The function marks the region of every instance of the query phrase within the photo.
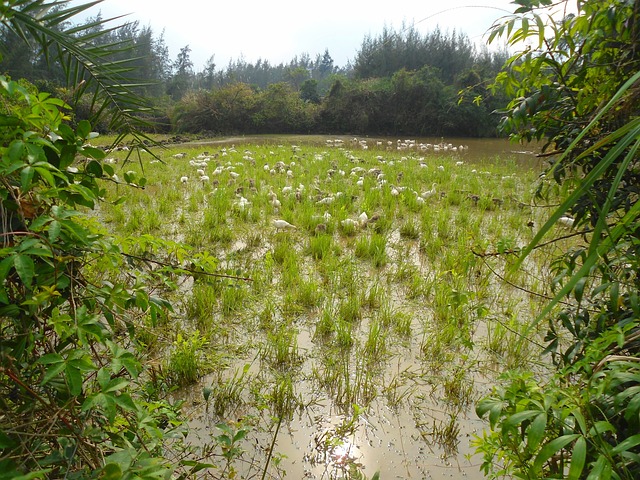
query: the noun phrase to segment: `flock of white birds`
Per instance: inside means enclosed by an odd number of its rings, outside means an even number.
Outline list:
[[[348,171],[339,168],[335,164],[326,171],[326,180],[336,177],[353,177],[356,187],[364,188],[366,176],[375,178],[375,189],[388,188],[391,196],[398,197],[409,188],[401,185],[401,176],[390,182],[383,170],[382,165],[393,166],[395,162],[405,162],[409,157],[402,156],[393,160],[381,155],[375,157],[380,165],[368,168],[358,165],[358,160],[351,150],[355,148],[368,151],[370,142],[378,149],[399,152],[408,151],[423,154],[444,152],[461,157],[452,164],[459,167],[464,164],[462,155],[468,150],[468,146],[464,145],[455,146],[450,143],[420,143],[413,140],[378,141],[354,138],[346,142],[340,139],[326,140],[327,148],[340,148],[350,161],[356,165]],[[213,155],[202,153],[188,160],[192,173],[181,176],[179,180],[183,185],[193,181],[211,185],[211,194],[215,193],[223,175],[230,185],[238,183],[247,184],[251,192],[258,193],[253,179],[243,177],[240,172],[247,162],[256,167],[256,160],[252,151],[246,149],[242,153],[242,162],[231,162],[231,158],[237,159],[238,152],[234,146],[222,148],[220,152]],[[272,186],[268,186],[268,199],[275,212],[278,212],[282,204],[282,198],[294,195],[298,201],[306,194],[319,206],[329,206],[345,193],[337,191],[322,196],[319,177],[308,187],[296,181],[297,163],[299,147],[292,145],[293,155],[289,164],[282,161],[268,163],[269,156],[262,156],[264,171],[272,175],[284,175],[288,183],[277,192]],[[339,222],[345,228],[361,228],[377,220],[374,215],[370,218],[366,212],[362,212],[355,218],[346,218]],[[438,185],[434,181],[429,188],[422,191],[409,190],[418,204],[423,205],[431,198],[438,194]],[[244,189],[238,189],[233,207],[243,211],[253,203],[245,196]],[[297,227],[281,217],[271,221],[277,232]],[[425,157],[417,156],[418,165],[425,168],[429,165]],[[571,227],[572,219],[563,217],[559,223]],[[179,153],[172,156],[177,159],[187,159],[186,153]],[[324,220],[328,221],[331,217],[330,212],[325,212]],[[436,165],[437,170],[444,171],[445,165]],[[321,160],[323,156],[317,155],[315,160]],[[271,156],[276,157],[276,152],[270,151]],[[324,224],[320,224],[317,229],[322,230]],[[234,155],[225,161],[225,156]],[[429,161],[432,166],[433,156]],[[471,173],[478,173],[475,169]]]
[[[230,148],[223,147],[217,155],[202,153],[188,160],[188,164],[196,173],[181,176],[179,180],[183,185],[195,180],[203,184],[213,182],[211,193],[215,193],[219,183],[218,177],[227,172],[230,184],[242,176],[234,170],[241,168],[243,163],[224,162],[224,158],[231,154],[238,154],[233,144]],[[407,150],[422,153],[431,153],[445,152],[462,154],[469,149],[467,145],[456,146],[442,142],[438,144],[420,143],[409,139],[385,142],[374,141],[376,148],[381,149],[403,151]],[[389,183],[381,168],[374,167],[367,169],[356,165],[349,171],[348,175],[355,178],[355,182],[358,187],[363,188],[365,176],[368,175],[376,179],[376,188],[388,187],[392,196],[398,196],[408,188],[406,187]],[[281,206],[279,195],[288,196],[294,194],[299,201],[307,189],[304,184],[300,183],[296,186],[287,185],[277,192],[269,185],[268,198],[276,213]],[[281,160],[271,164],[267,163],[263,164],[263,170],[273,175],[286,175],[287,179],[293,181],[295,176],[296,161],[293,160],[287,164]],[[326,139],[326,146],[330,148],[357,148],[368,151],[370,140],[354,138],[346,142],[341,139]],[[356,219],[349,218],[341,220],[341,225],[346,228],[361,228],[377,220],[376,215],[368,216],[366,212],[361,212]],[[411,190],[417,203],[422,204],[437,193],[437,184],[434,182],[429,189],[419,192]],[[315,204],[329,206],[344,193],[336,192],[315,200]],[[277,231],[295,229],[295,226],[283,219],[275,219],[271,222]],[[242,210],[250,206],[251,202],[241,193],[237,193],[237,199],[234,203],[234,207]],[[347,172],[337,168],[329,168],[326,177],[347,176]],[[251,150],[244,150],[242,160],[255,165],[256,161]],[[386,160],[381,154],[375,158],[382,164],[393,165],[395,160]],[[356,163],[357,159],[349,150],[345,150],[348,160]],[[172,156],[176,159],[187,159],[187,153],[177,153]],[[418,159],[422,168],[427,166],[424,156]],[[330,212],[325,212],[324,220],[328,221],[331,217]],[[251,188],[255,191],[253,180],[247,179]],[[317,193],[321,190],[317,184],[312,186]],[[292,145],[294,155],[300,148]],[[445,166],[439,165],[437,170],[444,171]],[[458,160],[455,165],[461,166],[464,161]],[[401,157],[398,162],[406,161],[408,157]],[[211,165],[215,161],[216,167],[211,171]],[[323,224],[319,224],[317,230],[322,230]],[[269,153],[275,156],[275,151]]]

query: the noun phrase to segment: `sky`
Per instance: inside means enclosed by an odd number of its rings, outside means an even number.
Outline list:
[[[226,0],[222,1],[200,0],[106,0],[89,11],[92,16],[101,11],[103,19],[124,15],[127,21],[139,20],[140,26],[150,26],[157,37],[164,31],[164,38],[169,50],[171,60],[175,60],[180,49],[188,45],[191,50],[190,56],[196,71],[200,71],[213,54],[217,69],[225,69],[231,59],[254,63],[259,59],[267,60],[272,64],[286,63],[303,53],[308,53],[312,59],[328,50],[336,66],[344,66],[355,58],[367,34],[374,38],[381,34],[385,26],[400,31],[404,25],[413,25],[423,35],[439,27],[443,31],[462,32],[479,45],[486,42],[486,32],[495,21],[513,12],[515,7],[510,0],[320,0],[313,2],[294,0]]]

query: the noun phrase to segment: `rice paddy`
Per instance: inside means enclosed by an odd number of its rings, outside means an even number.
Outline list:
[[[149,382],[175,401],[185,400],[183,408],[191,418],[188,439],[194,443],[189,458],[217,466],[207,478],[358,478],[412,478],[453,477],[482,478],[470,442],[483,427],[473,412],[473,403],[504,370],[531,362],[531,344],[520,341],[528,320],[538,311],[537,296],[527,294],[551,283],[543,268],[545,251],[537,251],[523,269],[513,271],[509,255],[492,255],[525,246],[546,211],[533,206],[538,170],[507,156],[470,161],[465,147],[434,144],[332,139],[323,144],[262,143],[176,146],[156,152],[162,161],[149,157],[122,167],[132,178],[146,177],[146,188],[131,188],[119,182],[110,185],[99,214],[112,233],[123,236],[125,252],[143,257],[147,251],[189,271],[173,284],[153,286],[177,307],[163,322],[140,319],[134,343],[157,365]],[[124,154],[112,153],[110,162],[121,163]],[[146,243],[146,233],[166,240]],[[126,203],[110,203],[125,194]]]

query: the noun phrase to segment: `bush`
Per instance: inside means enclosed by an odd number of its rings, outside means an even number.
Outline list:
[[[167,478],[172,468],[162,456],[162,445],[170,431],[180,427],[177,410],[167,403],[138,399],[134,392],[143,369],[127,338],[135,338],[134,311],[155,320],[171,308],[167,302],[149,296],[141,284],[128,285],[115,273],[124,268],[120,248],[79,210],[92,209],[103,194],[101,182],[110,180],[113,170],[101,161],[105,153],[87,143],[94,135],[87,121],[80,121],[74,131],[67,123],[69,107],[62,101],[0,76],[2,143],[0,149],[0,211],[2,215],[0,281],[0,470],[7,479],[19,476],[56,478],[119,477],[136,474],[140,478]],[[112,273],[101,280],[91,278],[90,265],[98,262]],[[128,177],[127,181],[143,186],[145,180]]]

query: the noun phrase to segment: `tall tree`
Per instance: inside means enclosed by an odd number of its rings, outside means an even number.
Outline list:
[[[175,101],[181,99],[192,86],[194,79],[193,63],[190,58],[191,49],[188,45],[182,48],[181,48],[173,65],[173,75],[168,83],[167,92]]]

